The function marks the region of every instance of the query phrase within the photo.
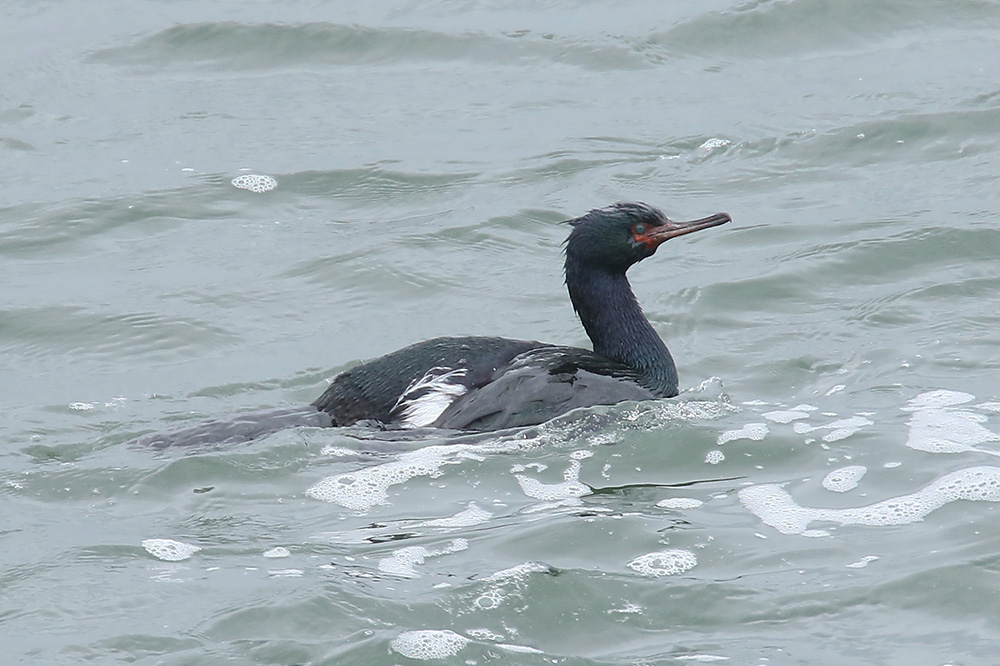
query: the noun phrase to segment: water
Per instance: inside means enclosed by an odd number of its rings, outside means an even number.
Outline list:
[[[991,664],[1000,638],[1000,490],[1000,317],[997,313],[1000,191],[1000,6],[989,1],[793,2],[460,3],[10,2],[0,12],[0,349],[0,496],[0,638],[4,663],[277,664],[515,663],[624,664]],[[561,286],[562,220],[617,200],[648,200],[679,220],[727,210],[733,224],[670,242],[630,274],[640,301],[677,359],[685,393],[677,400],[591,410],[523,431],[463,439],[430,432],[395,442],[363,430],[290,429],[251,444],[153,452],[126,444],[133,436],[202,418],[308,402],[348,365],[437,334],[494,334],[581,345],[587,342]],[[248,173],[274,177],[275,189],[257,194],[230,184]]]

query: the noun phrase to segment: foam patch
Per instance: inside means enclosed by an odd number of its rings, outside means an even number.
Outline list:
[[[823,441],[828,442],[840,441],[849,437],[861,430],[864,427],[873,425],[873,421],[863,416],[853,416],[851,417],[837,420],[827,424],[813,427],[801,422],[796,422],[793,427],[793,431],[798,434],[805,434],[820,430],[828,430],[832,431],[822,437]]]
[[[768,426],[764,423],[750,423],[739,429],[725,431],[717,437],[717,444],[721,445],[727,442],[743,439],[747,439],[755,441],[763,440],[769,431]]]
[[[422,546],[414,546],[402,548],[395,551],[388,557],[380,560],[377,568],[384,573],[405,578],[416,578],[421,575],[416,571],[416,566],[424,563],[427,558],[458,552],[468,549],[468,541],[464,539],[453,539],[449,545],[440,550],[430,550]]]
[[[707,451],[705,458],[705,462],[709,464],[715,465],[720,463],[725,460],[725,455],[722,451],[717,449]]]
[[[389,488],[403,484],[416,477],[423,476],[436,478],[442,475],[444,466],[458,464],[468,460],[484,460],[487,455],[535,450],[539,448],[577,446],[582,439],[592,446],[599,446],[607,442],[607,438],[588,431],[590,421],[584,419],[577,422],[544,424],[511,438],[501,438],[481,444],[455,444],[430,446],[401,454],[395,460],[322,479],[305,491],[306,496],[359,511],[366,511],[375,506],[389,503]],[[621,415],[628,426],[649,429],[667,427],[672,421],[712,419],[739,409],[721,401],[661,401],[653,407],[632,410]],[[564,476],[566,482],[549,486],[523,474],[518,479],[524,492],[531,497],[553,501],[566,500],[590,493],[589,488],[578,481],[580,461],[592,455],[592,451],[582,450],[571,453],[571,465]],[[324,450],[324,454],[339,455],[340,449]]]
[[[1000,436],[980,424],[987,422],[987,417],[967,409],[959,409],[954,407],[974,400],[974,395],[954,391],[938,390],[921,394],[909,401],[903,411],[913,412],[908,422],[909,430],[906,444],[909,448],[930,453],[946,453],[979,452],[996,455],[1000,453],[978,448],[980,444],[1000,440]]]
[[[151,555],[161,560],[174,562],[186,560],[195,553],[201,550],[201,547],[170,539],[146,539],[141,542],[142,547]]]
[[[486,522],[492,517],[492,513],[480,507],[474,502],[469,502],[466,509],[450,516],[415,523],[412,527],[428,527],[451,528],[472,527]]]
[[[408,631],[401,634],[390,643],[391,649],[403,656],[413,659],[425,660],[436,659],[442,659],[456,655],[471,641],[467,638],[450,630],[421,630],[417,631]]]
[[[438,477],[443,473],[441,468],[445,465],[458,463],[454,456],[462,449],[445,446],[431,446],[401,455],[399,459],[376,466],[363,468],[353,472],[325,478],[307,490],[305,495],[326,502],[332,502],[353,510],[366,511],[376,505],[388,503],[388,488],[404,483],[418,476]]]
[[[530,575],[538,573],[549,573],[553,570],[545,564],[530,561],[493,573],[485,579],[490,585],[488,589],[478,595],[473,604],[475,610],[493,610],[499,608],[511,595],[518,596],[526,584],[526,580]]]
[[[675,575],[688,571],[697,565],[697,560],[695,555],[689,551],[677,549],[668,549],[668,550],[653,552],[642,555],[628,562],[627,566],[637,572],[645,576],[656,577]]]
[[[741,489],[738,494],[743,506],[766,524],[785,534],[806,534],[810,523],[820,521],[849,525],[882,526],[910,524],[921,520],[931,512],[953,501],[959,500],[1000,502],[1000,467],[976,466],[946,474],[914,493],[855,508],[831,509],[805,507],[797,504],[788,492],[777,484],[762,484]]]
[[[264,552],[263,555],[264,557],[273,559],[289,557],[291,553],[287,548],[283,547],[275,547]]]
[[[526,496],[544,501],[562,501],[577,498],[589,494],[591,491],[589,487],[579,481],[579,475],[581,467],[581,460],[594,455],[589,451],[576,451],[571,454],[570,465],[563,474],[564,482],[557,484],[544,484],[534,478],[519,474],[514,475]]]
[[[822,482],[822,486],[829,491],[842,493],[852,490],[857,487],[861,479],[867,471],[867,468],[863,466],[847,466],[833,471],[826,475]]]
[[[786,424],[796,420],[804,419],[809,417],[811,411],[814,411],[818,408],[807,405],[801,405],[789,410],[779,410],[763,413],[762,416],[766,419],[775,423]]]
[[[234,187],[250,191],[256,193],[263,193],[273,190],[277,186],[277,182],[274,178],[265,175],[245,174],[232,179],[231,183]]]
[[[703,503],[702,501],[694,498],[676,497],[678,498],[670,498],[658,501],[655,505],[660,508],[671,509],[692,509],[700,507]]]

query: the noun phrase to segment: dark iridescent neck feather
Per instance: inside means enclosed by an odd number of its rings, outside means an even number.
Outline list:
[[[566,282],[571,300],[597,353],[619,362],[640,372],[643,376],[646,387],[661,397],[672,397],[678,393],[678,381],[676,367],[668,349],[645,317],[635,297],[624,271],[605,270],[599,267],[586,265],[568,251],[566,261]]]

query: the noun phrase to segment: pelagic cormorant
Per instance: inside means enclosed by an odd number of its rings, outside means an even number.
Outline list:
[[[658,209],[643,203],[617,203],[568,221],[573,226],[565,245],[565,278],[571,301],[593,344],[593,350],[493,337],[442,337],[418,343],[355,367],[337,376],[313,405],[242,414],[232,419],[210,420],[181,429],[142,436],[135,442],[155,447],[247,441],[293,426],[348,426],[362,422],[400,428],[432,427],[483,431],[538,424],[576,408],[678,395],[677,370],[669,351],[641,311],[625,273],[634,264],[654,254],[661,243],[671,238],[730,222],[725,212],[689,222],[672,222]]]
[[[723,213],[688,222],[672,222],[659,209],[643,203],[617,203],[569,221],[573,228],[565,244],[565,279],[571,301],[593,344],[593,350],[493,337],[444,337],[421,342],[358,366],[337,376],[313,406],[331,417],[334,425],[351,425],[364,420],[402,427],[435,427],[466,430],[490,430],[538,424],[578,407],[677,396],[679,379],[670,352],[642,313],[625,273],[634,264],[654,254],[661,243],[672,238],[729,222],[730,215]]]

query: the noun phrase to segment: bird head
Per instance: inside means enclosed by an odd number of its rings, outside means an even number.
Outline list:
[[[569,221],[573,228],[566,243],[567,266],[571,261],[587,267],[623,273],[632,265],[654,254],[661,243],[672,238],[727,223],[732,219],[727,213],[719,213],[693,221],[675,222],[669,219],[659,209],[641,202],[624,202],[592,210],[583,216]]]

